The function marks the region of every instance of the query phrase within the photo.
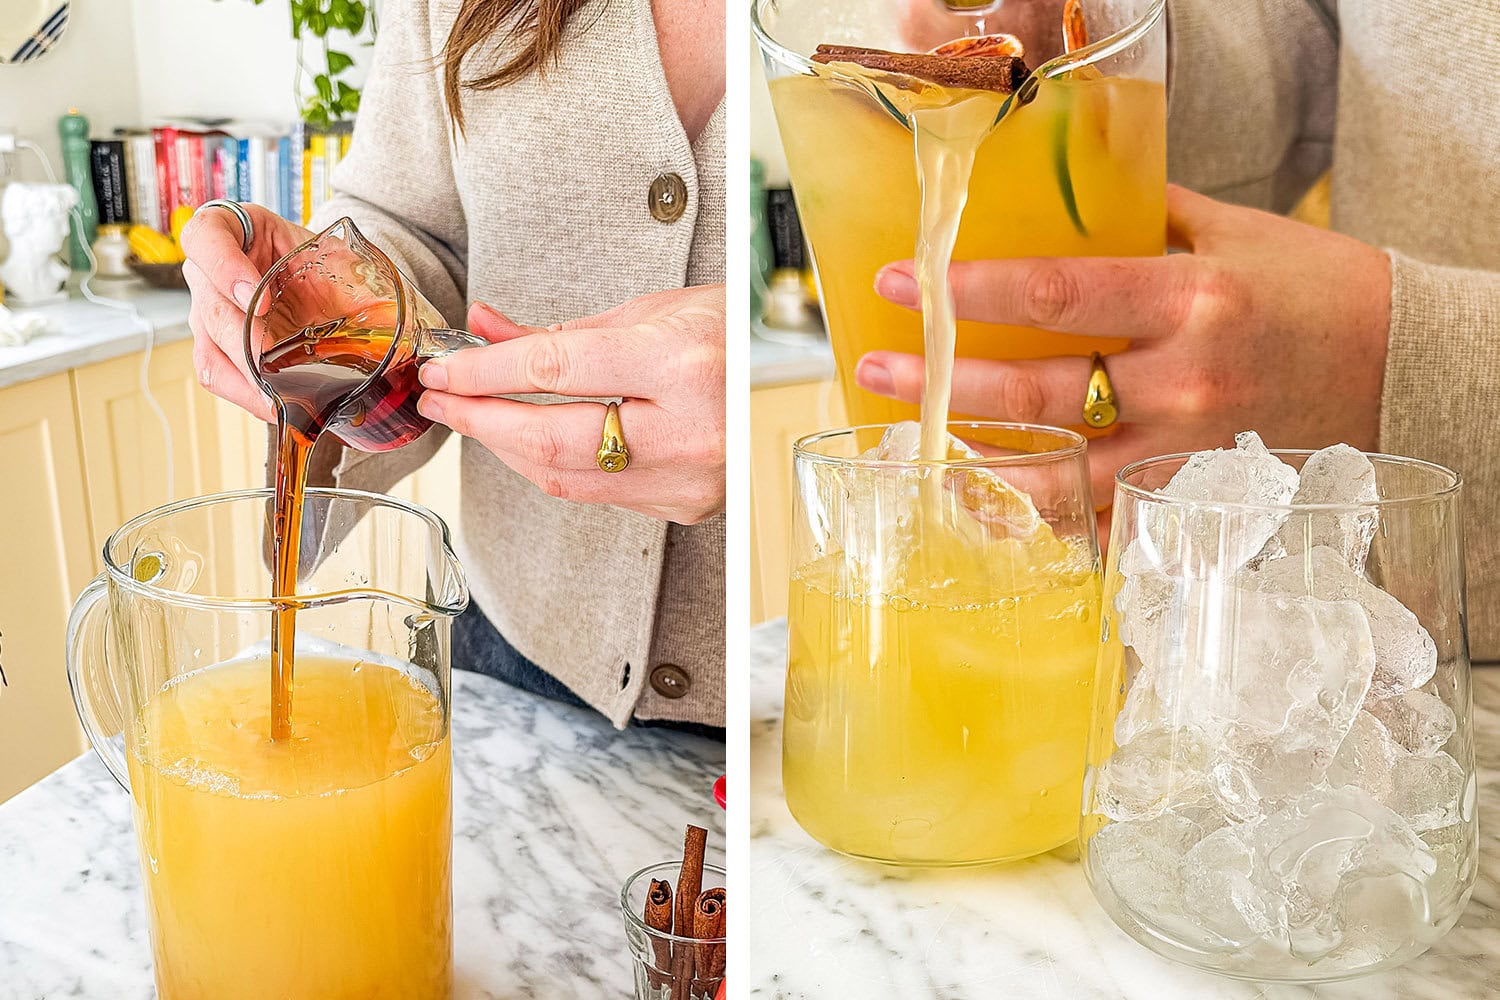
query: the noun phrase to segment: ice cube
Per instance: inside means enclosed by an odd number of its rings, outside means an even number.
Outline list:
[[[915,421],[900,421],[887,427],[877,445],[863,453],[862,457],[875,460],[903,462],[915,461],[919,457],[920,434],[920,424]]]
[[[1116,820],[1139,820],[1159,817],[1170,808],[1201,803],[1209,797],[1205,781],[1207,748],[1199,734],[1190,729],[1174,729],[1158,727],[1145,730],[1117,749],[1098,769],[1094,789],[1094,810]]]
[[[1387,698],[1371,699],[1366,703],[1366,710],[1385,725],[1396,742],[1409,751],[1419,755],[1430,755],[1440,749],[1456,730],[1456,715],[1439,697],[1424,690],[1417,689],[1403,692]]]
[[[1400,601],[1351,570],[1339,552],[1327,546],[1316,546],[1305,554],[1271,561],[1245,574],[1247,585],[1264,592],[1305,595],[1328,601],[1356,601],[1366,612],[1375,649],[1375,667],[1371,690],[1375,698],[1385,698],[1426,683],[1435,674],[1437,658],[1435,643],[1417,618]]]
[[[1332,952],[1343,940],[1347,926],[1339,903],[1341,890],[1363,878],[1403,874],[1423,886],[1436,869],[1435,857],[1404,820],[1358,787],[1311,790],[1284,809],[1247,828],[1246,840],[1256,857],[1262,888],[1282,905],[1281,916],[1293,956],[1312,962]]]
[[[1143,510],[1142,526],[1158,550],[1181,563],[1193,575],[1209,570],[1230,573],[1259,553],[1287,517],[1287,510],[1220,509],[1189,506]],[[1253,431],[1237,435],[1235,448],[1194,453],[1158,493],[1178,500],[1240,505],[1287,505],[1297,487],[1297,472],[1271,454]]]
[[[1460,822],[1422,833],[1421,837],[1433,853],[1437,867],[1428,885],[1428,894],[1431,910],[1429,920],[1438,913],[1453,908],[1459,896],[1471,886],[1477,863],[1476,832],[1471,822]]]
[[[1235,828],[1227,827],[1210,834],[1190,849],[1182,859],[1183,894],[1187,909],[1201,921],[1203,927],[1230,949],[1243,949],[1259,938],[1275,935],[1279,923],[1277,909],[1254,878],[1255,864],[1254,854]]]
[[[1369,686],[1375,658],[1369,628],[1364,611],[1353,602],[1238,590],[1232,601],[1209,610],[1223,619],[1201,630],[1196,666],[1189,679],[1197,689],[1181,696],[1211,706],[1211,711],[1224,722],[1250,726],[1267,734],[1283,734],[1279,745],[1283,750],[1322,749],[1331,755],[1351,725]]]
[[[1463,768],[1446,752],[1418,756],[1396,741],[1383,723],[1370,712],[1360,712],[1327,774],[1328,783],[1335,787],[1348,785],[1360,788],[1404,818],[1411,827],[1419,832],[1449,825],[1460,820],[1466,777]]]
[[[1423,882],[1404,872],[1351,878],[1343,886],[1336,901],[1337,923],[1342,929],[1342,939],[1337,949],[1327,956],[1326,962],[1336,968],[1365,969],[1383,962],[1422,937],[1428,910],[1428,888]]]
[[[1423,831],[1444,827],[1460,820],[1467,779],[1463,769],[1452,756],[1442,752],[1429,756],[1418,756],[1400,749],[1392,773],[1392,788],[1385,804],[1406,819],[1414,830]]]
[[[1181,859],[1203,836],[1203,830],[1193,821],[1169,812],[1149,820],[1110,823],[1089,838],[1087,846],[1089,870],[1096,883],[1104,887],[1138,918],[1172,936],[1190,940],[1198,936],[1197,921],[1184,910]]]
[[[1281,734],[1267,735],[1250,726],[1234,725],[1226,730],[1210,752],[1209,782],[1222,811],[1240,821],[1249,821],[1275,811],[1322,781],[1334,758],[1334,749],[1321,746],[1287,749]]]
[[[1296,555],[1315,547],[1326,546],[1336,551],[1354,572],[1362,574],[1379,515],[1373,508],[1339,511],[1296,512],[1279,528],[1275,540],[1285,554]],[[1337,444],[1313,453],[1303,465],[1292,503],[1296,505],[1347,505],[1373,503],[1378,497],[1374,466],[1363,453],[1346,444]]]
[[[1331,787],[1353,786],[1363,789],[1378,801],[1386,802],[1391,795],[1398,752],[1402,752],[1382,723],[1370,713],[1361,711],[1358,715],[1332,763],[1327,770],[1327,781]]]

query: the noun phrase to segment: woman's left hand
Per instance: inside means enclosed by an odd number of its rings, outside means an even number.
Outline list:
[[[1139,258],[1042,258],[955,262],[949,275],[959,317],[1104,338],[1127,338],[1130,346],[1105,361],[1118,400],[1119,422],[1111,435],[1093,440],[1088,448],[1096,503],[1108,504],[1116,470],[1145,457],[1230,445],[1237,431],[1254,429],[1271,448],[1316,448],[1341,441],[1371,451],[1377,443],[1390,310],[1391,266],[1385,253],[1352,238],[1263,212],[1227,205],[1175,186],[1168,190],[1169,243],[1191,253]],[[1075,356],[1022,361],[956,360],[953,374],[952,410],[983,417],[1058,425],[1079,425],[1090,372],[1090,358]],[[855,380],[869,391],[913,402],[920,398],[923,366],[920,356],[873,351],[860,360]],[[875,281],[878,293],[902,306],[918,307],[910,262],[885,267]]]
[[[604,503],[684,524],[700,522],[723,509],[725,490],[725,288],[720,285],[675,289],[630,300],[603,313],[542,329],[518,326],[488,306],[478,303],[469,311],[469,330],[493,343],[427,362],[420,370],[425,390],[417,406],[423,415],[483,444],[505,463],[552,496],[586,503]],[[620,419],[630,460],[626,470],[607,474],[596,465],[606,410],[599,402],[533,403],[494,397],[537,393],[582,397],[622,397]]]

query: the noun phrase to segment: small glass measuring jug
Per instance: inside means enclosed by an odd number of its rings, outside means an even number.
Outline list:
[[[447,327],[442,316],[378,246],[366,239],[352,220],[344,217],[281,258],[269,269],[251,297],[245,328],[245,350],[249,369],[266,394],[318,416],[332,414],[318,423],[352,447],[369,452],[389,451],[414,441],[432,425],[415,408],[421,389],[416,373],[423,361],[487,343],[481,338]],[[281,380],[273,393],[265,374],[293,364],[300,366],[295,385]],[[308,364],[309,354],[325,363]]]
[[[271,740],[268,636],[275,604],[265,599],[261,538],[273,502],[271,490],[261,488],[180,501],[139,516],[112,533],[104,548],[105,571],[84,589],[68,622],[67,668],[78,713],[97,753],[131,797],[150,921],[157,992],[160,999],[354,996],[449,997],[452,958],[450,701],[450,623],[468,604],[467,586],[440,518],[393,498],[346,490],[308,489],[303,551],[310,554],[299,590],[290,738]]]

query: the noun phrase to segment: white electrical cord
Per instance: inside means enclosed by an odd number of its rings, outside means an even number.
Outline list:
[[[173,440],[171,426],[167,415],[149,386],[149,367],[154,348],[156,327],[132,302],[100,295],[93,291],[90,284],[97,272],[97,260],[89,243],[83,236],[84,229],[81,208],[76,205],[70,212],[70,220],[89,263],[89,270],[80,283],[79,289],[85,299],[94,304],[123,311],[129,314],[145,337],[145,345],[138,377],[141,392],[160,425],[163,434],[166,471],[166,503],[175,499],[175,476]],[[31,140],[18,139],[15,146],[31,150],[38,158],[50,183],[57,183],[56,176],[43,150]]]

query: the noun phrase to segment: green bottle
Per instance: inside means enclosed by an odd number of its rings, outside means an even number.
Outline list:
[[[77,271],[87,271],[89,266],[86,248],[92,246],[97,234],[98,212],[91,176],[89,122],[72,107],[58,122],[66,180],[77,191],[79,199],[76,214],[70,215],[69,238],[69,254],[71,267]]]

